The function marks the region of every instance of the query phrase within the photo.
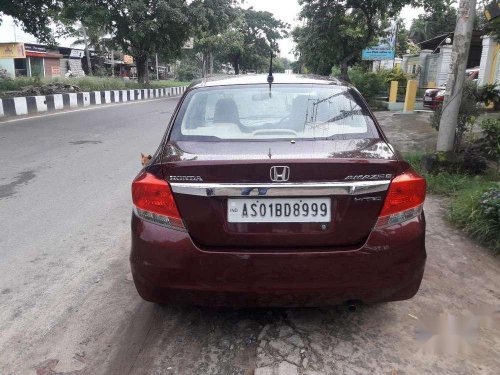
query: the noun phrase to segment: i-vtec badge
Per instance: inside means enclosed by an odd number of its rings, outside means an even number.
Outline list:
[[[169,176],[169,181],[191,182],[203,182],[203,179],[200,177],[202,176]]]
[[[389,179],[389,181],[392,177],[392,174],[375,174],[373,175],[350,175],[345,178],[345,180],[385,180]]]
[[[382,197],[355,197],[354,200],[356,202],[377,202],[382,200]]]

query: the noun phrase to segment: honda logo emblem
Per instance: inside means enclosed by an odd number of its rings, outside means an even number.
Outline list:
[[[270,170],[270,179],[274,182],[285,182],[289,180],[290,174],[290,168],[287,166],[272,166]]]

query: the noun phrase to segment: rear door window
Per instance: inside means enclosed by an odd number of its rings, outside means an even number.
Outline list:
[[[170,140],[196,140],[200,141],[233,140],[318,139],[378,138],[379,135],[371,117],[358,94],[348,87],[329,85],[309,85],[275,84],[270,89],[268,85],[254,85],[224,86],[196,89],[188,94],[176,119]]]

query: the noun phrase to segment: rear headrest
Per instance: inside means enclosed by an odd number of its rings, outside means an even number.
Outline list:
[[[239,124],[240,120],[237,106],[233,99],[227,98],[218,100],[215,106],[214,117],[214,123],[232,123]]]

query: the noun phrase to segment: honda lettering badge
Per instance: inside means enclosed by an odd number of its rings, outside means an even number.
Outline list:
[[[273,182],[285,182],[289,180],[290,174],[290,168],[287,166],[272,166],[270,170],[270,177]]]

